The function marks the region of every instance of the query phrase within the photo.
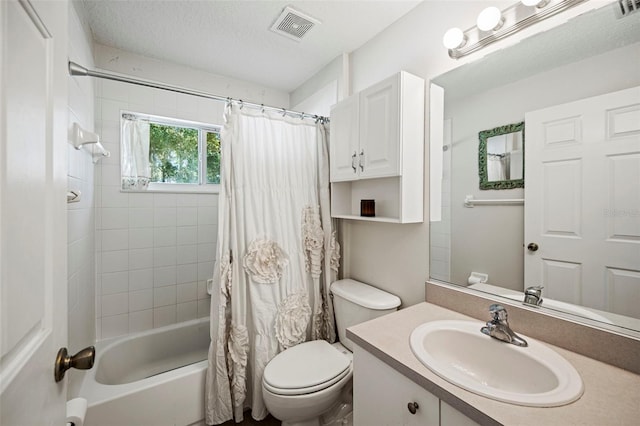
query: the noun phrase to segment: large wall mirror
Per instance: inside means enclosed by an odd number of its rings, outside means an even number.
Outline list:
[[[616,3],[593,2],[595,8],[550,30],[534,35],[516,44],[454,69],[434,79],[432,83],[444,89],[444,119],[443,164],[431,165],[443,168],[441,220],[431,222],[431,278],[523,302],[526,287],[544,286],[541,309],[562,311],[640,338],[640,30],[640,11],[621,18],[616,13]],[[522,121],[526,135],[524,146],[524,187],[479,189],[478,136],[480,132]],[[507,179],[496,178],[493,182],[503,182]]]

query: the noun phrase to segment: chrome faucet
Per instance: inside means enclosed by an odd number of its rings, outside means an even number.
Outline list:
[[[536,306],[540,306],[543,301],[542,296],[542,292],[543,286],[533,286],[531,287],[527,287],[525,290],[524,304]]]
[[[502,306],[498,304],[493,304],[488,308],[492,316],[492,320],[487,322],[485,326],[481,328],[481,332],[496,339],[519,346],[524,347],[528,346],[527,342],[510,329],[507,319],[508,315],[506,309]]]

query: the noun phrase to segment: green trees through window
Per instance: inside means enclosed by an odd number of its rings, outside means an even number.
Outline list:
[[[151,182],[190,184],[220,184],[220,140],[219,133],[208,129],[193,127],[182,127],[173,125],[150,122],[150,142],[149,157],[151,168]]]

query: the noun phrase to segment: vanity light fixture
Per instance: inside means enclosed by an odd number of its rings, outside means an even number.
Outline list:
[[[482,31],[497,31],[502,27],[504,23],[504,19],[501,11],[496,7],[492,6],[486,8],[478,15],[477,22],[477,27]]]
[[[549,2],[549,0],[520,0],[523,5],[531,7],[534,6],[538,8],[542,8],[546,6]]]
[[[458,59],[467,55],[530,26],[588,0],[521,0],[521,1],[501,11],[495,7],[489,7],[483,10],[479,15],[475,26],[465,31],[455,28],[448,29],[443,38],[443,43],[447,49],[451,58]]]
[[[444,34],[443,41],[444,46],[450,49],[458,49],[462,47],[467,43],[467,39],[464,33],[461,29],[455,27],[451,28]]]

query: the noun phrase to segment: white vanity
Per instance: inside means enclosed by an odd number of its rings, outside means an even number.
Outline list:
[[[556,425],[578,424],[585,425],[635,425],[640,417],[640,405],[636,402],[640,391],[640,376],[630,372],[552,345],[544,344],[564,358],[578,371],[584,384],[584,394],[576,401],[566,405],[548,408],[530,407],[501,402],[467,391],[438,376],[420,362],[410,349],[410,336],[413,330],[424,323],[442,320],[467,320],[482,323],[477,319],[425,302],[350,328],[347,334],[358,346],[354,353],[354,426],[399,425],[421,425],[462,426],[478,424],[487,425]],[[529,380],[527,371],[521,371],[522,381]],[[489,363],[501,363],[500,358],[485,360]]]

